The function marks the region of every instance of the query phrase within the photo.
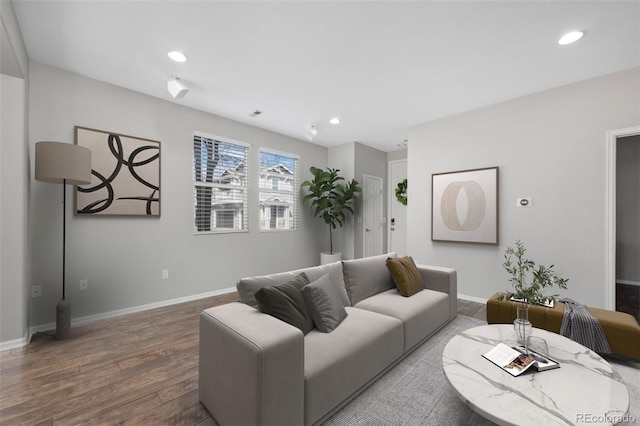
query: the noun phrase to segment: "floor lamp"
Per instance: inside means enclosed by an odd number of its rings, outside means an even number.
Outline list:
[[[65,297],[65,291],[66,235],[66,184],[74,185],[87,184],[91,183],[91,151],[86,148],[72,144],[56,142],[38,142],[35,146],[35,179],[44,182],[63,184],[63,217],[62,290],[62,298],[56,306],[56,340],[63,340],[69,336],[71,328],[71,311],[70,304]]]

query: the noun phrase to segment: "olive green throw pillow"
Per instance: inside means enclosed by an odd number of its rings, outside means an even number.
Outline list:
[[[405,257],[393,259],[389,258],[386,262],[386,265],[390,272],[398,290],[402,296],[409,297],[419,292],[425,288],[422,278],[411,256],[405,256]]]
[[[255,298],[258,303],[258,307],[260,311],[275,317],[301,330],[305,335],[315,326],[310,312],[301,291],[302,288],[309,283],[309,279],[305,273],[301,273],[291,280],[287,282],[267,287],[263,287],[255,293]]]

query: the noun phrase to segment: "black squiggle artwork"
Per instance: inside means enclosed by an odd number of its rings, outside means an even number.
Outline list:
[[[137,215],[160,216],[160,142],[153,141],[78,127],[76,127],[76,143],[92,149],[92,174],[94,183],[77,187],[77,214]]]

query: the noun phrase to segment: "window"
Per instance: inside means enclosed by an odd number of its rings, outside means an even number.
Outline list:
[[[220,139],[216,137],[195,134],[193,142],[194,217],[194,233],[227,232],[248,231],[248,160],[249,146],[243,143]]]
[[[260,203],[260,230],[293,230],[298,228],[298,214],[299,196],[298,169],[299,157],[291,154],[281,153],[261,148],[259,153],[260,173],[259,193]]]

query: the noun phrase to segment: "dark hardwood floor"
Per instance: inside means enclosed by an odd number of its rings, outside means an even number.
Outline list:
[[[44,333],[36,334],[29,345],[21,348],[0,352],[0,425],[23,425],[217,425],[198,400],[198,317],[203,309],[237,300],[237,293],[223,295],[98,321],[87,325],[73,327],[70,339],[59,341]],[[458,300],[458,314],[486,319],[485,304]]]

